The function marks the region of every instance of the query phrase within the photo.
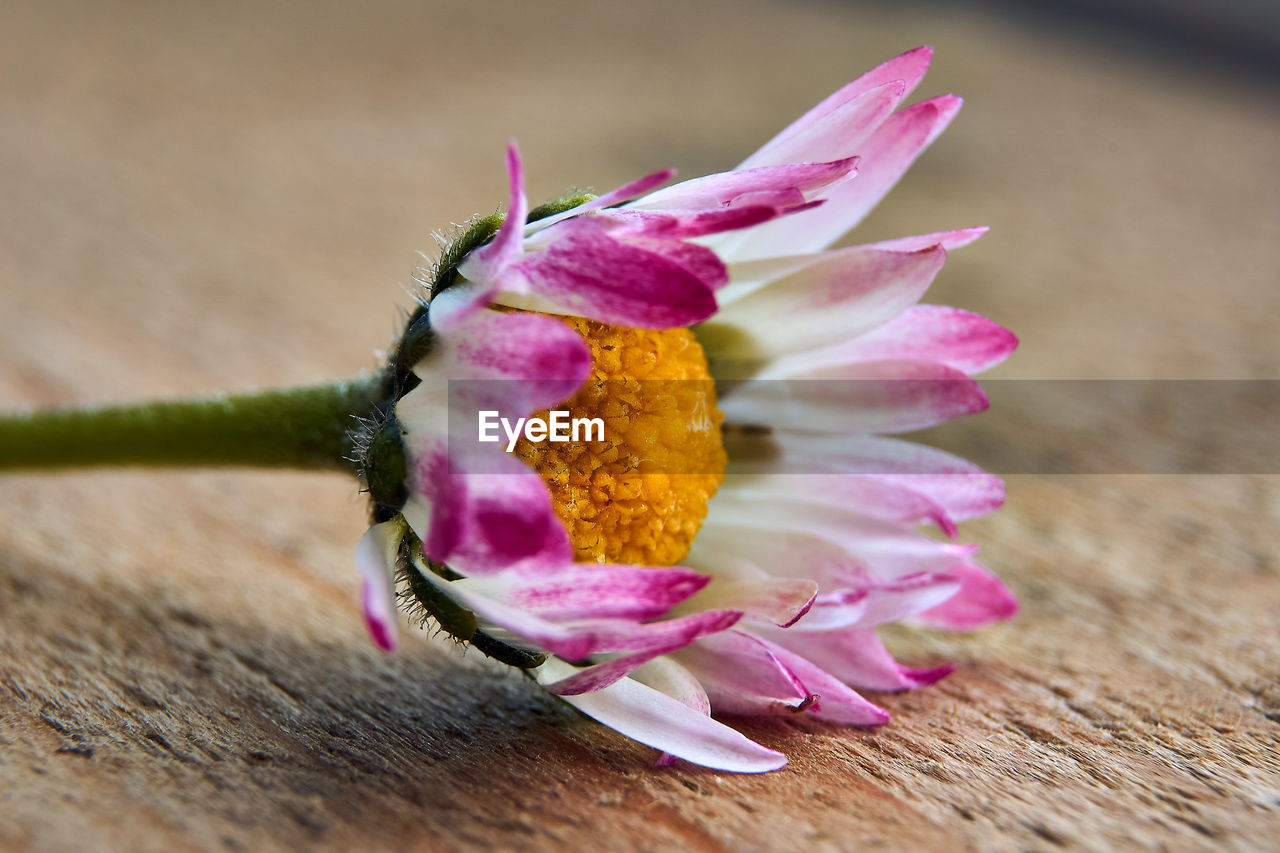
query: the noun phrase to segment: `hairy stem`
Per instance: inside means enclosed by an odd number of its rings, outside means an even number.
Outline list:
[[[375,375],[350,381],[249,393],[83,409],[66,409],[0,417],[0,471],[45,471],[90,467],[261,467],[354,472],[350,431],[357,424],[353,416],[368,417],[374,415],[381,377]]]

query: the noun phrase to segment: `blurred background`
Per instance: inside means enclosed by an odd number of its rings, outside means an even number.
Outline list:
[[[608,188],[668,165],[688,177],[729,168],[824,96],[870,67],[920,43],[935,46],[934,67],[912,99],[953,91],[967,99],[957,120],[854,236],[858,242],[985,223],[992,233],[953,255],[926,300],[972,308],[1015,330],[1024,344],[995,377],[1075,379],[1280,379],[1280,5],[1249,0],[883,2],[729,0],[625,2],[5,2],[0,17],[0,401],[4,410],[320,381],[370,368],[398,330],[417,250],[433,251],[431,233],[505,202],[504,144],[520,140],[533,203],[577,187]],[[887,734],[864,737],[801,722],[752,732],[797,757],[792,783],[736,779],[714,787],[756,808],[686,803],[707,777],[647,776],[646,751],[581,725],[517,680],[416,633],[403,656],[384,661],[364,640],[349,557],[365,520],[351,482],[317,475],[149,472],[10,478],[0,484],[5,527],[0,549],[0,846],[71,847],[88,832],[171,847],[421,842],[423,827],[458,838],[584,842],[598,819],[682,845],[703,832],[737,850],[765,837],[869,839],[938,830],[917,846],[979,842],[985,849],[1026,849],[1064,838],[1095,847],[1138,837],[1163,845],[1186,828],[1185,791],[1210,838],[1260,837],[1280,799],[1280,774],[1240,767],[1274,732],[1280,701],[1274,642],[1280,491],[1274,477],[1012,478],[1007,509],[964,532],[1025,601],[1020,619],[971,638],[895,636],[909,660],[957,659],[962,669],[933,691],[882,699],[896,714]],[[499,791],[507,804],[589,816],[541,836],[450,790]],[[1218,780],[1202,792],[1193,764]]]

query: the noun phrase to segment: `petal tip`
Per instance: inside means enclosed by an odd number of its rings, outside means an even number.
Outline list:
[[[970,404],[971,408],[969,413],[974,414],[983,412],[990,408],[990,399],[985,390],[978,386],[973,391]]]
[[[365,612],[365,624],[373,643],[383,652],[389,654],[395,652],[398,645],[397,631],[394,624],[371,613]]]
[[[1021,609],[1021,603],[1012,592],[1006,588],[1006,598],[997,607],[994,614],[995,621],[1006,621],[1011,619],[1018,614]]]
[[[953,519],[940,509],[931,514],[930,518],[947,539],[954,539],[958,537],[958,527]]]
[[[817,588],[808,600],[795,614],[792,618],[784,623],[780,623],[778,627],[785,628],[789,628],[794,625],[811,610],[815,603],[818,595]]]
[[[789,763],[788,759],[785,754],[772,750],[766,750],[770,755],[766,757],[763,755],[759,770],[747,772],[770,772],[780,769]]]
[[[964,101],[963,97],[953,94],[948,94],[932,98],[930,102],[934,104],[938,113],[939,119],[943,126],[951,120],[955,115],[962,108]]]
[[[670,753],[664,752],[663,751],[655,762],[654,766],[658,768],[667,767],[674,765],[678,759]]]
[[[901,667],[900,672],[909,689],[927,686],[937,682],[954,672],[956,668],[954,664],[947,664],[935,667],[920,669]]]

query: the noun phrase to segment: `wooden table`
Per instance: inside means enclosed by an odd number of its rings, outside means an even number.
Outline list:
[[[269,386],[354,375],[393,337],[416,249],[432,249],[429,231],[505,199],[500,150],[510,135],[521,139],[535,201],[576,185],[607,187],[668,164],[693,175],[730,166],[802,110],[866,67],[922,41],[939,49],[921,96],[956,90],[970,99],[959,120],[858,234],[869,239],[986,222],[993,234],[953,256],[929,299],[974,308],[1017,330],[1025,345],[998,378],[1273,378],[1279,375],[1280,120],[1274,81],[1252,80],[1099,33],[1037,30],[969,10],[900,13],[828,3],[661,2],[638,4],[363,4],[360,14],[307,3],[235,10],[219,4],[34,4],[7,12],[0,39],[0,405],[7,409]],[[848,849],[1267,848],[1280,831],[1279,480],[1274,476],[1013,476],[1006,509],[963,530],[1025,602],[1019,619],[968,637],[894,630],[889,641],[910,662],[957,661],[959,671],[934,688],[876,698],[895,714],[887,728],[848,729],[800,718],[742,723],[747,733],[793,758],[781,773],[741,777],[684,766],[654,770],[652,752],[578,716],[506,669],[412,630],[401,654],[385,659],[364,638],[351,559],[365,513],[351,481],[323,474],[112,472],[0,480],[0,847],[18,849]]]

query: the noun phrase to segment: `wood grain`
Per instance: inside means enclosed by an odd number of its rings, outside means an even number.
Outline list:
[[[922,95],[956,90],[969,98],[962,117],[859,233],[868,239],[988,222],[992,236],[953,256],[929,299],[977,309],[1018,331],[1025,344],[1002,378],[1274,378],[1279,374],[1280,116],[1273,81],[1243,80],[1101,34],[1037,31],[970,11],[907,14],[827,3],[663,3],[643,4],[361,4],[224,8],[193,3],[41,4],[8,11],[0,39],[0,405],[7,409],[297,383],[356,374],[391,337],[416,249],[431,249],[428,232],[502,200],[501,145],[520,137],[535,201],[577,184],[605,187],[669,164],[691,175],[731,165],[803,109],[862,69],[920,42],[939,50]],[[877,698],[895,714],[881,730],[844,729],[804,718],[741,722],[746,732],[793,757],[785,771],[754,778],[651,765],[654,754],[576,715],[513,673],[439,639],[412,632],[401,655],[381,657],[362,635],[351,556],[365,513],[351,482],[327,475],[112,472],[0,480],[0,847],[12,849],[642,849],[745,850],[1158,848],[1267,850],[1280,828],[1279,480],[1274,476],[1011,477],[1007,508],[963,530],[1025,602],[1018,620],[968,637],[894,630],[889,641],[911,662],[957,661],[960,669],[936,688]]]

